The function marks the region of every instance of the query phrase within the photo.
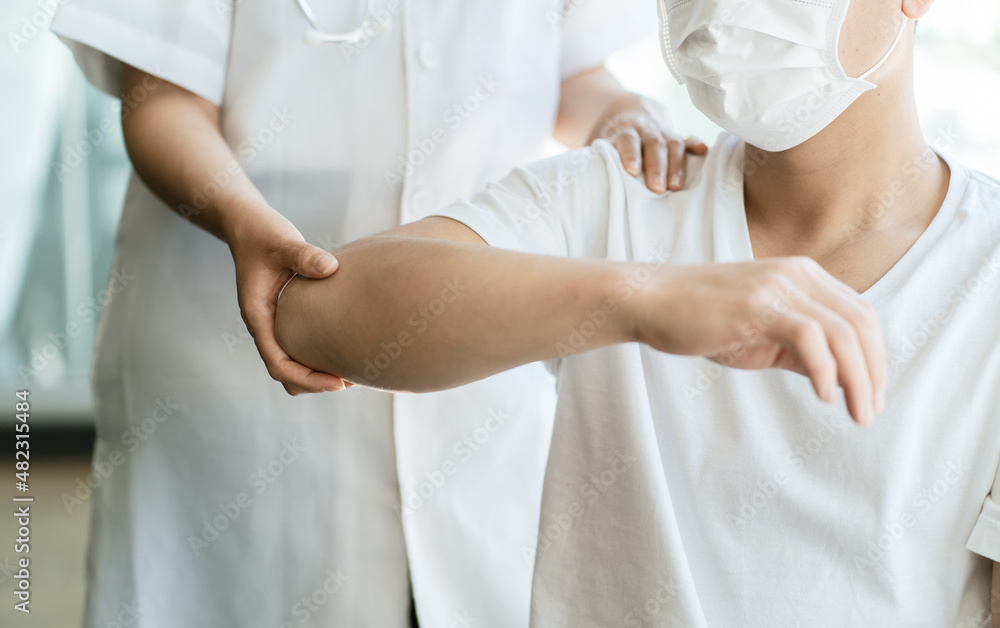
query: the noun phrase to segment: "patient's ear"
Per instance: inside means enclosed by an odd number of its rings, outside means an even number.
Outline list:
[[[902,11],[906,17],[912,20],[920,19],[926,15],[934,2],[934,0],[902,0]]]

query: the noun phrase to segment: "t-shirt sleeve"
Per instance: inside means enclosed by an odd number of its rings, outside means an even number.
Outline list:
[[[986,498],[980,514],[967,543],[966,548],[971,551],[1000,563],[1000,470],[999,468],[990,493]]]
[[[514,170],[498,182],[490,184],[469,201],[459,201],[435,213],[463,223],[476,232],[491,246],[526,253],[564,257],[597,258],[606,256],[608,224],[612,208],[625,202],[617,152],[603,139],[590,147],[572,151]]]
[[[117,98],[120,94],[120,64],[125,63],[184,88],[218,105],[222,99],[234,6],[238,3],[225,0],[148,0],[140,2],[133,0],[63,0],[53,20],[51,30],[67,44],[87,79],[100,89]]]
[[[562,8],[551,12],[548,16],[550,23],[561,28],[561,75],[564,79],[584,70],[602,65],[606,57],[647,37],[655,34],[658,22],[655,0],[562,0]]]
[[[625,183],[618,153],[603,139],[590,147],[568,152],[515,170],[498,182],[491,184],[469,201],[459,201],[434,214],[450,218],[466,225],[493,247],[531,254],[581,258],[606,258],[608,251],[608,235],[611,221],[621,217],[626,202]],[[554,359],[543,363],[549,371],[557,377],[562,360]]]

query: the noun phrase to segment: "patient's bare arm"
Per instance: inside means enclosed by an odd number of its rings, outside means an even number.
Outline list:
[[[337,249],[341,269],[328,280],[293,280],[284,291],[278,304],[277,329],[279,343],[304,363],[326,372],[343,374],[349,381],[397,390],[426,391],[458,386],[528,362],[556,357],[558,341],[566,339],[591,311],[601,311],[613,297],[615,283],[628,266],[620,263],[543,258],[490,248],[470,229],[448,218],[433,218]],[[588,349],[633,339],[629,319],[619,311],[589,337]]]
[[[335,250],[341,266],[335,275],[322,280],[293,279],[278,302],[276,331],[280,345],[297,361],[319,371],[337,373],[354,382],[395,390],[428,391],[457,386],[525,363],[624,342],[641,341],[661,351],[683,355],[724,356],[724,363],[743,368],[784,368],[809,375],[820,398],[832,402],[838,383],[845,388],[850,414],[863,425],[873,420],[885,381],[886,354],[875,312],[853,291],[804,257],[747,263],[698,266],[645,265],[527,255],[488,247],[470,228],[444,217],[431,217]],[[762,328],[750,328],[767,311],[774,322]]]

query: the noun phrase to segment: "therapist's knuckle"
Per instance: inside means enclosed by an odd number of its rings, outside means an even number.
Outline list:
[[[247,310],[241,309],[240,315],[250,334],[253,335],[255,331],[256,326],[253,317],[249,314]]]
[[[629,136],[622,136],[617,144],[620,153],[628,156],[637,158],[641,156],[641,146],[636,138]]]
[[[287,384],[283,384],[286,391],[289,395],[295,397],[300,396],[308,392],[296,386],[289,385]]]
[[[297,252],[297,262],[301,267],[309,269],[313,268],[323,255],[323,252],[317,249],[308,246],[304,246]]]
[[[260,312],[254,311],[247,311],[243,318],[245,322],[250,330],[253,331],[259,330],[267,321],[267,316]]]
[[[637,129],[632,126],[626,126],[620,128],[620,136],[624,139],[634,144],[639,144],[641,141],[641,137]]]
[[[658,126],[652,122],[649,118],[641,118],[635,122],[635,127],[637,131],[644,140],[653,141],[663,141],[664,138]]]
[[[641,137],[644,147],[649,148],[655,148],[666,147],[666,140],[658,133],[654,132],[644,131],[641,135]]]
[[[267,364],[267,370],[270,377],[274,380],[283,384],[287,384],[297,387],[301,385],[292,374],[285,369],[279,364],[272,361],[270,364]]]
[[[259,249],[265,256],[272,257],[281,253],[285,248],[286,244],[283,240],[277,239],[266,239],[259,245]]]

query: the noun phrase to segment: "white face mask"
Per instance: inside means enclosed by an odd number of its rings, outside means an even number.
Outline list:
[[[692,102],[714,122],[753,145],[768,151],[783,151],[808,140],[832,122],[864,92],[877,86],[865,79],[884,63],[898,44],[908,20],[904,20],[889,51],[873,67],[858,78],[847,77],[838,59],[838,38],[851,0],[659,0],[662,54],[675,77],[687,86]]]

